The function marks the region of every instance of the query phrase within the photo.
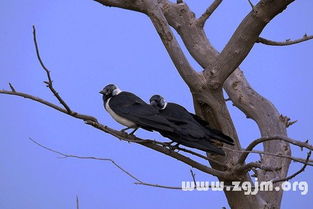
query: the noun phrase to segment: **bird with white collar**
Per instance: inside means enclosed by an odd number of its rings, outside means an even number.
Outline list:
[[[107,112],[118,122],[128,128],[122,129],[123,132],[129,129],[135,129],[129,134],[133,134],[138,128],[142,128],[149,131],[154,131],[152,130],[161,131],[159,130],[170,132],[176,132],[174,125],[167,120],[163,117],[158,115],[159,111],[143,101],[143,100],[134,94],[126,91],[121,91],[117,86],[113,84],[109,84],[102,89],[99,93],[103,95],[104,106]]]

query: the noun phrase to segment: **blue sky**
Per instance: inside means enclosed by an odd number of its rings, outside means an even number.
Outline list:
[[[36,25],[41,54],[47,66],[51,70],[55,86],[62,96],[75,111],[95,116],[103,123],[118,130],[122,128],[104,111],[99,90],[109,83],[116,83],[121,89],[133,92],[145,100],[155,93],[163,95],[166,99],[180,104],[193,111],[191,96],[187,87],[178,74],[150,21],[145,15],[116,8],[107,8],[90,0],[77,1],[71,0],[27,0],[0,0],[0,89],[8,88],[8,82],[12,83],[17,90],[39,96],[53,102],[58,103],[42,82],[47,79],[36,58],[32,38],[32,25]],[[0,95],[0,160],[0,209],[56,209],[75,208],[75,195],[79,196],[81,208],[103,209],[149,208],[153,209],[166,208],[220,208],[227,205],[223,192],[185,192],[134,185],[134,181],[108,162],[72,159],[59,159],[56,154],[44,150],[29,141],[29,136],[47,146],[66,153],[79,155],[111,158],[142,180],[151,183],[179,186],[182,180],[190,180],[190,167],[170,158],[135,144],[126,143],[92,128],[77,120],[34,102],[12,96]],[[313,41],[286,47],[273,47],[256,44],[241,66],[248,80],[257,91],[272,101],[281,113],[299,121],[287,130],[290,137],[301,140],[312,139],[313,93],[313,62],[312,57]],[[313,1],[297,1],[268,25],[261,36],[275,40],[295,39],[300,37],[305,33],[312,34]],[[225,0],[207,23],[206,31],[211,42],[217,49],[221,50],[237,26],[250,9],[249,2]],[[254,122],[246,119],[244,115],[230,104],[229,106],[243,146],[260,135]],[[302,197],[299,192],[285,192],[282,207],[288,209],[305,206],[311,203],[312,191]],[[211,1],[186,1],[199,17]],[[296,177],[294,181],[307,181],[312,186],[313,168],[307,168],[306,172]],[[137,136],[167,141],[159,135],[138,131]],[[195,170],[197,180],[217,180]],[[305,157],[305,153],[293,147],[293,155]],[[292,164],[289,172],[299,170],[300,164]],[[201,69],[189,56],[190,61],[197,70]]]

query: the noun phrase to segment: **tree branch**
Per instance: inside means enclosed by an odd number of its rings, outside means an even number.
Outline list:
[[[162,8],[170,7],[171,4],[166,0],[159,0],[163,3],[158,3],[157,1],[153,1],[148,4],[146,4],[147,14],[150,18],[163,43],[177,70],[183,79],[189,87],[189,88],[194,89],[201,85],[204,82],[202,74],[199,73],[193,69],[180,46],[173,33],[164,15]]]
[[[209,83],[210,87],[214,89],[221,88],[226,80],[229,76],[241,63],[246,57],[255,43],[258,38],[260,34],[268,23],[278,14],[284,10],[288,5],[295,0],[279,0],[273,1],[261,0],[254,8],[244,19],[240,24],[222,51],[217,57],[214,63],[209,65],[205,70],[205,74],[209,79]]]
[[[192,67],[187,59],[174,35],[171,30],[165,17],[163,13],[160,4],[163,8],[171,4],[166,0],[153,1],[143,0],[94,0],[106,6],[110,6],[117,7],[140,12],[147,14],[150,18],[158,33],[164,45],[174,64],[181,76],[188,85],[189,87],[193,87],[197,86],[202,82],[202,78],[201,74],[196,72]]]
[[[57,154],[63,157],[64,158],[72,158],[83,159],[92,160],[107,161],[111,162],[114,166],[120,170],[128,176],[136,181],[135,184],[139,185],[143,185],[155,187],[170,189],[181,189],[181,187],[166,186],[157,184],[152,184],[144,182],[137,177],[132,174],[128,171],[118,164],[113,160],[109,158],[103,158],[91,156],[80,156],[69,154],[64,153],[53,149],[41,144],[35,140],[31,138],[28,139],[33,142],[35,144],[44,149]],[[77,208],[79,204],[78,200],[78,197],[76,197],[76,202]]]
[[[166,148],[161,144],[152,140],[144,140],[134,136],[135,135],[129,135],[121,131],[117,131],[99,123],[95,117],[81,114],[71,111],[68,106],[69,112],[66,108],[65,101],[61,104],[65,107],[63,108],[58,106],[50,102],[44,100],[38,97],[33,96],[22,92],[17,92],[11,87],[12,91],[0,90],[0,94],[5,94],[18,96],[33,100],[43,104],[66,114],[71,116],[85,121],[85,123],[114,136],[125,141],[132,142],[139,144],[172,157],[184,163],[200,170],[204,172],[224,179],[230,179],[230,174],[222,171],[216,170],[212,168],[206,166],[195,161],[190,158]],[[34,29],[34,42],[36,47],[37,57],[45,71],[49,81],[50,85],[48,86],[51,91],[53,91],[52,82],[51,76],[48,69],[46,68],[41,59],[36,39],[36,34]],[[58,98],[59,101],[64,101],[58,94],[54,93],[54,96]],[[159,19],[154,17],[152,18],[156,21]],[[162,24],[160,24],[161,27],[167,27]],[[188,153],[192,153],[191,151]]]
[[[135,184],[140,185],[155,187],[167,189],[182,190],[182,187],[170,186],[166,186],[157,184],[153,184],[141,182],[135,182]]]
[[[57,91],[55,90],[53,86],[53,82],[51,78],[50,72],[43,62],[41,58],[37,41],[36,33],[36,29],[34,25],[33,26],[33,38],[36,51],[36,54],[38,59],[40,63],[40,64],[46,73],[47,75],[48,81],[44,81],[44,82],[57,99],[63,106],[70,115],[72,111],[71,110],[67,104],[65,102],[59,95]]]
[[[307,155],[306,162],[300,170],[289,176],[285,178],[283,178],[276,180],[273,181],[273,185],[275,183],[286,181],[287,181],[295,177],[301,173],[304,172],[304,171],[308,164],[307,164],[309,160],[311,155],[311,151],[309,151]]]
[[[54,104],[38,97],[28,94],[22,92],[14,91],[0,90],[0,94],[4,94],[17,96],[22,97],[38,102],[54,109],[59,111],[76,118],[79,119],[81,119],[85,121],[93,121],[97,122],[97,120],[95,117],[87,115],[80,114],[76,112],[70,111],[72,112],[69,112],[65,109]]]
[[[216,160],[208,156],[205,156],[200,154],[184,148],[179,147],[176,149],[193,155],[203,159],[206,160],[208,160],[220,166],[225,168],[226,170],[227,166],[219,161]]]
[[[190,158],[176,152],[170,149],[168,149],[161,144],[161,146],[159,143],[152,140],[144,140],[132,135],[125,134],[124,132],[117,131],[108,127],[93,121],[87,121],[86,123],[93,126],[94,127],[112,135],[122,140],[126,140],[127,141],[136,143],[154,150],[169,156],[176,159],[201,171],[224,179],[228,179],[232,178],[231,173],[217,170],[214,169],[206,166],[195,161]]]
[[[112,7],[116,7],[140,12],[145,13],[145,8],[142,0],[93,0],[105,6]]]
[[[35,140],[31,138],[29,138],[30,141],[44,149],[57,154],[63,157],[64,158],[75,158],[82,159],[93,160],[108,161],[112,163],[113,165],[119,169],[124,173],[130,177],[138,182],[143,182],[118,164],[113,160],[109,158],[102,158],[90,156],[79,156],[70,154],[66,154],[48,147],[41,144]]]
[[[199,27],[204,27],[205,23],[207,20],[213,13],[222,2],[222,0],[214,0],[214,1],[204,13],[197,19],[197,23]]]
[[[260,37],[257,39],[256,43],[261,43],[266,45],[277,46],[286,46],[296,44],[313,39],[313,35],[308,36],[308,35],[305,34],[302,38],[294,40],[287,39],[286,41],[280,42],[270,40]]]
[[[261,165],[263,164],[259,162],[250,162],[235,169],[235,172],[242,173],[248,172],[249,171],[255,168],[258,168],[265,171],[276,171],[281,169],[281,167],[276,168],[268,166]]]
[[[251,153],[263,155],[274,156],[272,157],[283,158],[288,159],[293,161],[296,162],[309,165],[309,166],[313,166],[313,160],[308,160],[310,161],[306,163],[306,160],[302,158],[299,158],[288,155],[276,154],[262,151],[256,150],[246,151],[248,150],[235,150],[227,147],[223,147],[223,149],[231,150],[232,151],[242,153]]]
[[[98,121],[95,117],[74,112],[69,113],[64,109],[54,104],[37,97],[27,94],[21,92],[17,92],[2,90],[0,90],[0,94],[6,94],[18,96],[33,100],[43,104],[64,113],[78,119],[84,120],[87,124],[114,136],[122,140],[139,144],[172,157],[191,166],[200,170],[206,173],[211,174],[215,176],[220,176],[223,178],[229,178],[229,174],[210,168],[199,163],[185,156],[164,147],[162,143],[159,143],[152,140],[146,140],[138,138],[133,135],[129,135],[123,132],[115,130],[97,122]],[[193,153],[192,151],[188,151],[186,152]],[[181,150],[185,151],[184,149]]]
[[[256,146],[261,143],[266,141],[281,140],[292,144],[300,147],[301,148],[305,147],[306,148],[312,151],[313,150],[313,146],[305,142],[303,142],[291,139],[287,137],[281,136],[274,136],[272,137],[265,137],[257,139],[250,143],[246,149],[244,150],[249,151],[250,151]],[[244,152],[240,157],[238,161],[239,164],[243,164],[245,161],[249,153],[250,152]]]

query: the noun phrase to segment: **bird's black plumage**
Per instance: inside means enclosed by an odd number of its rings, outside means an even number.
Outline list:
[[[188,141],[193,143],[204,144],[208,146],[210,145],[215,147],[212,143],[213,140],[224,142],[228,144],[233,144],[233,139],[219,131],[214,129],[210,128],[208,123],[199,117],[194,114],[190,113],[183,107],[177,104],[173,103],[165,103],[164,98],[159,95],[153,95],[150,100],[150,104],[160,110],[160,115],[166,117],[169,121],[174,123],[181,128],[184,135],[190,136],[191,139],[194,139],[194,141]]]
[[[120,91],[115,85],[109,84],[100,92],[103,96],[104,105],[106,109],[116,121],[130,128],[136,128],[140,127],[150,131],[154,130],[159,131],[174,132],[175,129],[171,123],[165,118],[159,115],[159,111],[154,108],[146,103],[141,99],[137,96],[129,92]]]
[[[147,104],[137,96],[129,92],[123,92],[114,85],[113,84],[109,84],[100,92],[103,96],[104,107],[116,121],[130,128],[134,128],[136,131],[138,127],[151,131],[157,131],[164,136],[171,139],[179,144],[199,149],[208,152],[224,155],[223,151],[210,143],[208,140],[201,140],[204,137],[203,132],[198,133],[196,127],[197,126],[191,127],[195,124],[188,124],[187,120],[178,120],[174,117],[168,118],[161,114],[159,109]]]

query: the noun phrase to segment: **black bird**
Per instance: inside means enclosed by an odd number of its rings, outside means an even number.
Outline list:
[[[215,140],[223,142],[229,144],[233,145],[233,139],[228,136],[224,134],[220,131],[210,128],[208,123],[196,115],[189,112],[183,107],[177,104],[173,103],[167,103],[164,98],[159,95],[155,95],[150,98],[150,104],[156,108],[160,110],[160,115],[164,116],[170,121],[178,125],[190,135],[191,137],[199,139],[202,143],[204,141],[208,142],[212,142]]]
[[[176,131],[173,123],[170,122],[165,118],[159,115],[159,111],[150,105],[146,103],[141,99],[137,96],[129,92],[121,91],[117,86],[113,84],[109,84],[102,89],[99,93],[103,95],[104,106],[107,111],[116,121],[128,128],[122,129],[123,132],[131,128],[135,129],[129,134],[132,134],[140,127],[149,131],[153,131],[154,130],[159,131],[163,131],[168,133],[172,133]]]
[[[189,135],[185,133],[187,131],[180,128],[181,127],[170,121],[160,114],[159,109],[153,107],[145,102],[137,96],[129,92],[122,91],[113,84],[109,84],[100,92],[103,96],[104,107],[115,120],[123,125],[127,126],[127,128],[121,130],[124,131],[130,128],[135,129],[129,134],[133,134],[139,127],[145,129],[149,131],[157,131],[162,135],[171,139],[171,140],[183,145],[199,149],[208,152],[212,152],[220,154],[225,154],[222,150],[213,146],[209,142],[198,143],[198,138],[193,138]]]

